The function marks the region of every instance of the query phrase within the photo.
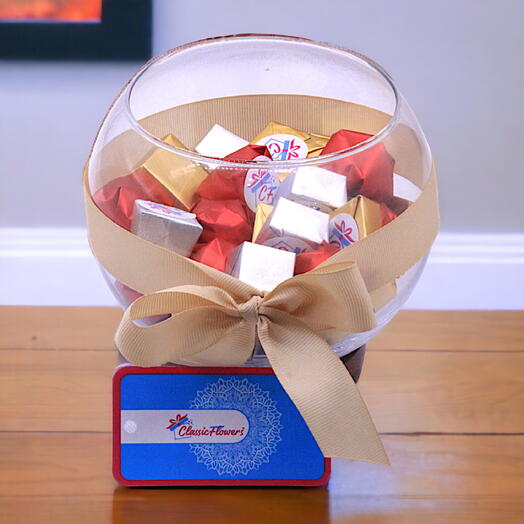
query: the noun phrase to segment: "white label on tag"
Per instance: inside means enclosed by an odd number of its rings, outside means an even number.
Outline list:
[[[158,443],[190,444],[201,443],[234,443],[242,441],[246,436],[249,430],[249,423],[244,414],[237,410],[177,410],[121,410],[121,444]]]
[[[267,147],[271,155],[273,160],[281,161],[306,158],[308,154],[308,148],[305,142],[301,138],[288,134],[274,134],[263,138],[258,141],[256,145],[263,145]]]
[[[255,212],[258,204],[261,203],[272,205],[275,198],[276,192],[280,184],[280,181],[274,172],[270,170],[262,168],[254,168],[249,170],[246,175],[244,187],[244,197],[247,204],[250,209]]]
[[[329,239],[330,243],[340,249],[347,247],[359,240],[359,233],[357,224],[353,216],[346,213],[340,213],[331,219],[329,225]]]

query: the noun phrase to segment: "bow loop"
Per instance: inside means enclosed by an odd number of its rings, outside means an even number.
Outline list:
[[[125,312],[116,333],[115,342],[123,356],[132,363],[144,366],[161,365],[171,362],[193,365],[219,365],[228,366],[241,365],[250,357],[255,341],[255,324],[243,322],[239,322],[239,306],[233,297],[226,291],[218,287],[208,286],[185,285],[163,290],[140,297],[131,304]],[[155,315],[170,315],[154,325],[139,325],[133,321]]]
[[[304,418],[325,455],[380,462],[388,461],[365,406],[352,379],[329,345],[318,334],[324,330],[364,331],[374,326],[374,315],[371,300],[355,263],[342,263],[312,271],[286,281],[265,296],[255,291],[244,302],[225,289],[212,286],[184,285],[145,295],[134,302],[125,313],[116,335],[117,346],[127,359],[138,365],[156,365],[171,362],[193,365],[240,365],[250,358],[257,332],[271,364],[284,387]],[[170,314],[167,319],[147,327],[140,327],[132,321],[146,315]],[[297,369],[302,369],[303,384],[292,378]],[[313,392],[309,397],[303,395],[304,387]],[[351,414],[342,415],[346,406],[351,408]],[[326,421],[335,426],[326,430]]]
[[[342,333],[364,332],[377,326],[372,302],[357,265],[353,262],[345,262],[324,267],[320,267],[303,275],[299,275],[282,283],[265,296],[263,306],[273,308],[288,313],[297,320],[301,321],[310,329],[316,333],[333,330]]]

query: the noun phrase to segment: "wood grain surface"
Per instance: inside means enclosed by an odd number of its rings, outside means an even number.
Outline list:
[[[524,523],[524,312],[485,312],[403,311],[370,343],[360,387],[382,435],[392,463],[390,467],[334,460],[332,479],[328,488],[204,489],[130,489],[118,487],[111,475],[110,393],[111,375],[119,360],[111,341],[121,313],[116,308],[66,308],[0,307],[0,523],[144,523],[148,522],[235,523],[356,523]]]

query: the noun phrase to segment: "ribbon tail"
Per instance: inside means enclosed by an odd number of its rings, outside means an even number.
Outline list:
[[[301,414],[325,456],[383,464],[389,464],[388,457],[366,406],[356,385],[338,357],[326,342],[300,322],[281,312],[274,311],[270,319],[262,317],[259,321],[258,334],[270,362],[279,380]]]

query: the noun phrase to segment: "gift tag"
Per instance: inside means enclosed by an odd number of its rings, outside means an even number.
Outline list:
[[[256,145],[264,145],[268,148],[273,160],[277,160],[282,161],[306,158],[308,154],[308,148],[305,142],[301,138],[288,134],[274,134],[263,138],[258,141]]]
[[[359,232],[357,224],[353,216],[346,213],[340,213],[332,218],[329,223],[329,239],[330,243],[340,249],[347,247],[359,240]]]
[[[316,442],[300,414],[278,381],[270,368],[201,368],[167,366],[155,368],[142,368],[126,365],[117,369],[113,381],[113,433],[114,445],[113,470],[116,480],[126,486],[217,485],[273,485],[312,486],[325,485],[329,478],[330,460],[324,458]]]

